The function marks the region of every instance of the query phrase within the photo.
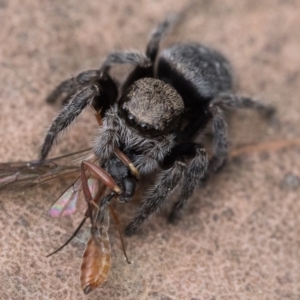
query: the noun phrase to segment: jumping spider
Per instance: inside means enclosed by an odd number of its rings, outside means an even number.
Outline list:
[[[97,114],[101,125],[94,144],[94,154],[99,160],[99,169],[105,169],[116,185],[112,185],[121,202],[128,202],[134,195],[138,179],[138,173],[148,174],[162,168],[154,185],[149,191],[142,206],[126,229],[127,234],[133,232],[153,213],[159,209],[182,179],[182,187],[179,199],[174,205],[170,217],[174,217],[185,205],[194,190],[204,178],[220,169],[228,156],[226,125],[222,108],[251,108],[271,115],[273,108],[246,97],[238,96],[232,93],[232,69],[226,58],[217,51],[196,43],[176,44],[158,54],[161,40],[174,23],[174,19],[170,18],[159,24],[152,34],[144,54],[133,52],[114,52],[107,57],[99,70],[88,70],[71,79],[62,82],[47,98],[48,102],[53,102],[60,98],[65,105],[52,123],[44,141],[41,152],[41,160],[45,159],[58,135],[69,126],[86,107],[91,106]],[[213,157],[209,160],[205,149],[194,141],[211,121],[213,137]],[[120,64],[132,64],[134,68],[119,88],[109,73],[111,67]]]

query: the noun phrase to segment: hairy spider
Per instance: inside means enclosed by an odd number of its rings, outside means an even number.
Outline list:
[[[127,202],[133,197],[138,179],[137,173],[148,174],[161,169],[154,185],[149,191],[140,209],[126,229],[127,233],[133,232],[154,212],[158,210],[170,195],[176,186],[182,181],[182,187],[179,199],[174,205],[171,214],[171,218],[184,207],[195,188],[204,178],[220,169],[226,160],[228,153],[226,126],[223,114],[223,108],[253,108],[268,115],[274,112],[273,108],[246,97],[238,96],[232,93],[232,71],[228,60],[217,51],[196,43],[176,44],[158,53],[161,40],[174,23],[174,18],[169,18],[158,25],[152,34],[144,55],[136,52],[114,52],[107,57],[99,70],[89,70],[81,73],[76,77],[62,82],[47,98],[47,102],[54,102],[60,97],[65,105],[51,125],[41,150],[41,160],[45,159],[58,135],[69,126],[86,107],[91,106],[98,114],[101,125],[94,144],[94,153],[99,160],[99,166],[109,174],[120,188],[115,189],[121,202]],[[194,141],[207,126],[211,120],[213,135],[213,156],[209,160],[204,147]],[[120,64],[133,64],[134,68],[119,88],[109,73],[111,67]]]

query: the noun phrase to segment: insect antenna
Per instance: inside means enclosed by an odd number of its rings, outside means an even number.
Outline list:
[[[84,224],[87,218],[87,216],[85,216],[77,228],[67,241],[62,245],[54,251],[46,256],[47,257],[49,257],[57,253],[70,243],[72,240],[78,233]]]
[[[109,205],[109,209],[112,216],[116,225],[117,225],[117,228],[121,242],[122,246],[122,249],[125,257],[128,264],[130,264],[133,262],[129,260],[129,259],[126,252],[125,244],[123,236],[120,225],[120,221],[115,211],[111,205]]]

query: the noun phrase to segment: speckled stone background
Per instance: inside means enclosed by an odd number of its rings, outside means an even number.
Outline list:
[[[126,239],[128,255],[135,262],[129,266],[124,260],[116,230],[111,226],[112,259],[113,264],[106,283],[88,296],[84,296],[80,288],[79,279],[81,257],[88,234],[88,227],[65,249],[51,258],[44,257],[68,238],[80,220],[81,215],[56,221],[44,214],[66,186],[65,181],[18,193],[0,193],[0,299],[206,299],[210,300],[241,299],[300,300],[300,146],[289,146],[279,149],[270,146],[263,151],[254,150],[237,156],[203,188],[196,191],[187,208],[184,216],[175,226],[166,223],[167,207],[157,214],[134,236]],[[270,141],[300,139],[300,95],[300,2],[296,0],[256,0],[192,1],[100,1],[0,0],[0,161],[31,160],[37,158],[44,132],[59,108],[46,105],[43,100],[56,84],[82,70],[99,66],[103,58],[112,50],[144,49],[150,30],[170,12],[176,12],[187,6],[185,17],[166,42],[193,40],[210,45],[222,51],[232,62],[236,71],[238,92],[256,97],[277,107],[278,113],[275,121],[267,124],[253,112],[238,111],[230,119],[230,146],[232,150],[244,145],[266,143]],[[62,140],[50,155],[63,154],[90,146],[97,125],[87,112]],[[121,215],[124,222],[130,218],[137,204],[129,204]],[[117,75],[122,76],[128,71],[122,67]]]

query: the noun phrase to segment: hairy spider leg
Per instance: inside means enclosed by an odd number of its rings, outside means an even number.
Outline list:
[[[128,87],[132,85],[132,83],[139,79],[147,77],[154,77],[154,66],[157,56],[159,49],[160,44],[163,39],[168,32],[172,29],[179,19],[179,16],[172,15],[162,22],[155,28],[151,34],[150,39],[146,47],[146,56],[150,64],[148,65],[137,65],[131,73],[129,74],[122,87],[122,95],[126,91]]]
[[[180,181],[182,178],[183,182],[183,187],[178,201],[174,204],[173,209],[168,220],[173,221],[175,216],[184,206],[194,190],[199,184],[207,172],[208,162],[206,151],[201,145],[191,142],[183,143],[173,148],[162,164],[162,167],[169,168],[161,172],[158,176],[154,185],[146,197],[141,209],[137,212],[134,218],[126,228],[126,233],[130,235],[132,233],[153,213],[159,209],[164,204]],[[187,165],[184,160],[191,158],[193,157],[192,161]]]
[[[150,215],[158,210],[169,196],[177,185],[181,178],[186,168],[186,164],[180,161],[176,161],[172,167],[166,170],[161,172],[158,176],[154,185],[151,189],[144,202],[141,208],[137,211],[135,216],[125,229],[126,234],[130,235],[136,231],[136,230]]]
[[[228,157],[227,125],[224,116],[222,108],[229,109],[235,108],[250,109],[254,109],[258,111],[261,115],[267,118],[271,118],[275,114],[275,109],[273,106],[267,105],[255,100],[248,97],[239,96],[234,94],[228,93],[220,93],[216,98],[212,100],[210,104],[209,109],[212,115],[213,123],[212,123],[214,139],[213,137],[213,156],[210,161],[209,166],[209,171],[208,175],[216,172],[220,170],[225,163]]]
[[[180,211],[184,208],[189,199],[193,195],[194,189],[198,186],[205,176],[207,171],[209,162],[205,149],[200,145],[196,143],[190,143],[192,147],[193,154],[193,158],[189,164],[184,174],[183,182],[180,194],[177,201],[174,205],[168,218],[169,222],[173,222],[177,216]],[[191,154],[186,152],[184,155]]]
[[[75,77],[65,80],[61,83],[47,96],[46,101],[46,102],[50,103],[54,103],[59,100],[62,104],[66,104],[71,98],[71,96],[75,94],[78,90],[81,87],[86,85],[100,76],[100,71],[98,70],[90,70],[82,72]]]
[[[40,156],[43,161],[47,156],[58,136],[61,132],[68,128],[87,106],[93,106],[96,111],[100,111],[104,115],[108,107],[116,101],[118,93],[116,84],[107,73],[100,71],[87,71],[78,75],[76,78],[79,77],[78,81],[87,83],[84,85],[79,85],[79,90],[74,90],[75,94],[68,99],[66,104],[53,121],[45,137]],[[62,93],[62,89],[59,85],[53,92],[56,97]]]

